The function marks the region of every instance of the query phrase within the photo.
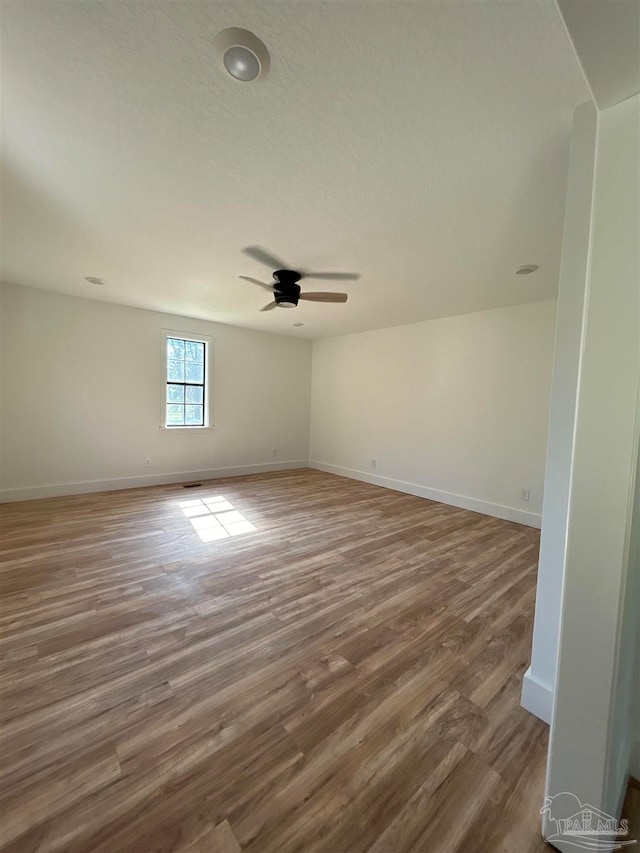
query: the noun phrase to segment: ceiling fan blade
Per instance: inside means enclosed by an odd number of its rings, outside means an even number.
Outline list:
[[[276,307],[277,302],[273,301],[262,308],[259,310],[262,312],[271,310]]]
[[[255,284],[270,291],[273,291],[273,286],[262,282],[254,278],[242,275],[238,277]]]
[[[284,269],[288,268],[287,264],[282,261],[265,250],[257,246],[250,246],[243,249],[244,253],[255,260],[268,266],[271,270]]]
[[[300,293],[299,299],[303,300],[320,302],[335,303],[346,303],[348,296],[346,293],[314,292],[307,293]]]
[[[306,272],[302,274],[302,278],[314,278],[320,280],[351,281],[354,281],[360,278],[359,274],[353,273],[329,272]]]

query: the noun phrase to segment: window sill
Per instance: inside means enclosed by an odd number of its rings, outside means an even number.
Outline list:
[[[159,428],[161,431],[168,432],[191,433],[201,433],[214,430],[215,425],[207,426],[167,426],[160,425]]]

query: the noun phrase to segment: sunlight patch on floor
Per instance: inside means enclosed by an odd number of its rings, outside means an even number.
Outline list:
[[[198,535],[202,542],[210,542],[256,531],[255,527],[222,496],[189,500],[178,504]]]

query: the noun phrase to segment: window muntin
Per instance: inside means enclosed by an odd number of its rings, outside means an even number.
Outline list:
[[[207,427],[207,345],[206,341],[171,335],[166,336],[166,362],[165,423],[166,427]]]

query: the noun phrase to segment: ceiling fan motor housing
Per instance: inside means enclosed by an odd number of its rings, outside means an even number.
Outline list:
[[[276,270],[273,275],[275,281],[274,286],[274,297],[276,304],[280,307],[295,307],[297,306],[301,289],[297,282],[301,279],[301,274],[292,270]]]
[[[279,307],[296,307],[298,304],[298,296],[291,296],[275,292],[274,300]]]

